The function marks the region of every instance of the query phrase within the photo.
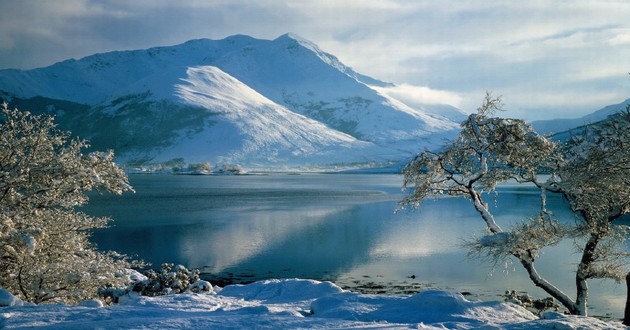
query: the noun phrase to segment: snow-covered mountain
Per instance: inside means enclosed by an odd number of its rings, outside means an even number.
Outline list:
[[[379,91],[392,85],[357,73],[312,43],[292,34],[286,34],[274,40],[264,40],[238,35],[219,40],[200,39],[173,46],[130,51],[117,51],[89,56],[79,60],[68,60],[43,68],[28,70],[0,70],[0,96],[12,106],[33,112],[47,112],[55,115],[60,127],[91,141],[95,149],[114,149],[121,164],[139,165],[183,158],[186,163],[238,164],[250,168],[282,169],[300,167],[377,166],[401,160],[423,149],[439,146],[456,131],[462,112],[447,105],[407,105]]]
[[[618,113],[626,109],[626,108],[630,103],[630,99],[629,99],[617,104],[607,106],[590,114],[574,119],[558,119],[534,121],[531,123],[534,129],[541,134],[550,134],[563,132],[574,128],[597,122],[604,120],[611,115]]]

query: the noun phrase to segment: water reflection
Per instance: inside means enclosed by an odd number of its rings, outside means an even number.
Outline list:
[[[347,284],[361,280],[388,283],[421,283],[429,286],[482,293],[493,297],[507,289],[523,289],[541,298],[544,294],[532,285],[519,265],[493,265],[469,259],[460,244],[462,238],[483,234],[485,227],[468,201],[460,198],[442,198],[425,202],[418,211],[393,213],[400,196],[401,177],[394,175],[272,175],[268,176],[199,177],[185,176],[132,176],[132,183],[137,192],[120,197],[94,196],[87,211],[96,215],[107,215],[114,218],[113,227],[96,232],[93,240],[102,250],[114,250],[141,258],[157,265],[166,262],[181,263],[213,275],[210,279],[224,278],[247,281],[266,278],[293,277],[324,279]],[[509,224],[535,215],[539,195],[535,189],[514,185],[501,186],[493,206],[496,219],[505,229]],[[563,242],[558,248],[550,249],[537,261],[540,273],[569,293],[573,292],[573,274],[577,257],[565,258],[572,250],[572,242]],[[625,288],[615,285],[610,281],[592,281],[592,310],[600,315],[610,311],[619,317],[625,298]],[[557,196],[551,196],[548,201],[554,213],[572,222],[571,213]]]

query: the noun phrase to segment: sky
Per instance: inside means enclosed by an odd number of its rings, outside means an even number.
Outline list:
[[[359,73],[398,85],[390,93],[410,102],[447,103],[470,113],[480,105],[486,91],[502,97],[507,116],[528,119],[576,118],[611,104],[621,103],[630,96],[630,2],[623,0],[492,1],[480,0],[337,0],[146,0],[138,1],[116,0],[0,0],[0,69],[14,68],[27,69],[46,66],[68,58],[78,59],[95,53],[173,45],[200,38],[221,39],[236,34],[243,34],[262,39],[273,39],[290,31],[317,44],[321,49],[332,54]]]

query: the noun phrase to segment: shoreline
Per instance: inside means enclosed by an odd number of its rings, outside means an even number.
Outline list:
[[[495,301],[507,301],[505,292],[494,292],[488,291],[474,292],[471,290],[460,290],[450,287],[443,287],[439,286],[434,283],[423,283],[420,279],[411,276],[404,280],[387,280],[379,276],[375,278],[365,275],[360,278],[351,278],[340,280],[330,279],[310,278],[313,280],[331,282],[345,290],[362,294],[375,295],[412,295],[429,290],[436,290],[456,292],[462,295],[468,300]],[[199,274],[203,279],[208,281],[214,286],[224,287],[230,285],[244,285],[253,283],[258,281],[271,280],[277,278],[258,278],[254,275],[246,274],[229,274],[229,277],[212,275],[207,273]],[[623,320],[610,314],[606,315],[595,315],[588,316],[605,321],[621,321]],[[526,308],[536,315],[540,311],[533,308]],[[564,307],[560,306],[559,312],[567,314],[567,310]],[[530,294],[521,290],[516,293],[525,294]]]

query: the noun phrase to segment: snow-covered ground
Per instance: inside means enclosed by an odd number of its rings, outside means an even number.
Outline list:
[[[606,322],[593,318],[568,316],[555,312],[546,312],[539,318],[522,307],[510,303],[473,301],[465,299],[461,294],[444,291],[426,291],[410,296],[367,295],[346,291],[331,283],[297,279],[262,281],[247,285],[229,285],[210,294],[188,293],[156,297],[124,296],[120,304],[104,307],[96,301],[88,302],[80,306],[46,305],[29,305],[16,300],[5,291],[0,290],[0,305],[14,305],[0,308],[0,329],[26,329],[37,328],[60,329],[358,329],[625,329],[621,322]]]

